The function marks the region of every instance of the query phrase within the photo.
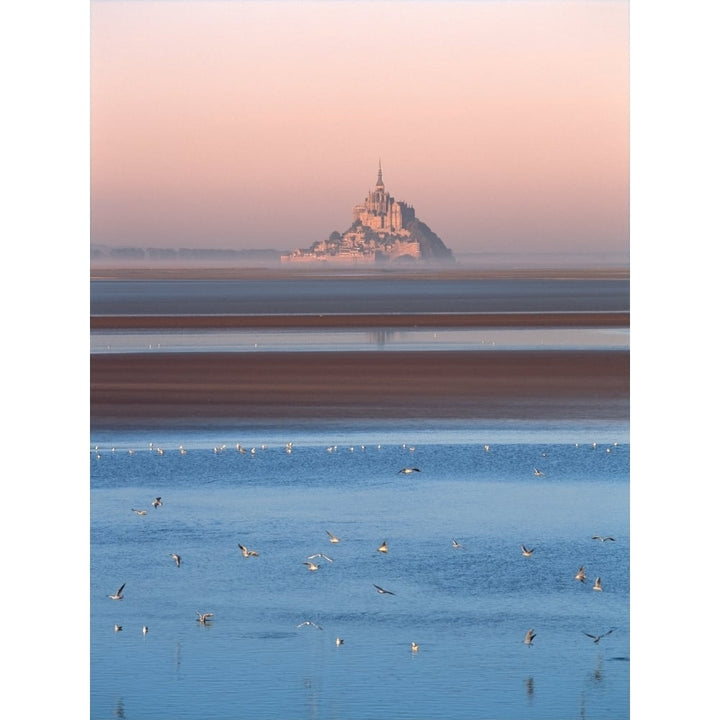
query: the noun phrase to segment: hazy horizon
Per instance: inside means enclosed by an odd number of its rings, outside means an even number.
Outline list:
[[[629,23],[627,2],[385,2],[148,2],[91,1],[91,243],[98,245],[164,248],[279,249],[305,247],[351,225],[353,208],[374,184],[380,159],[387,192],[408,203],[454,253],[629,253]]]

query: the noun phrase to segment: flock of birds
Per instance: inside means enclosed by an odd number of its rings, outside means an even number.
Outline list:
[[[334,562],[332,558],[323,553],[313,553],[303,563],[311,573],[320,570],[320,560],[330,563]],[[209,625],[215,613],[196,611],[196,621],[203,625]],[[617,628],[613,627],[601,634],[582,632],[596,644],[609,635]],[[244,558],[259,557],[259,552],[238,543],[238,548]],[[125,582],[114,592],[106,597],[117,602],[124,599]],[[532,627],[526,632],[523,642],[528,647],[532,647],[537,634]],[[396,474],[409,475],[422,472],[420,467],[408,466],[398,470]],[[320,630],[325,629],[310,619],[297,624],[296,628],[310,627]],[[573,578],[582,583],[586,582],[585,566],[581,566]],[[613,536],[593,535],[591,539],[603,543],[616,541]],[[523,557],[531,557],[535,552],[535,548],[530,548],[521,543],[520,548]],[[373,586],[379,595],[396,595],[392,591],[375,584]],[[150,504],[155,510],[163,505],[162,497],[158,496],[153,499]],[[603,591],[601,578],[596,576],[592,589],[599,592]],[[178,553],[169,553],[177,568],[181,566],[182,558]],[[340,538],[326,529],[329,542],[333,544],[340,543]],[[389,550],[385,539],[376,549],[380,554],[387,554]],[[131,508],[132,512],[140,516],[147,516],[148,510]],[[451,538],[451,542],[453,549],[460,549],[464,546],[455,538]],[[150,450],[163,455],[164,450],[150,443]],[[536,467],[532,470],[536,477],[542,477],[546,474]],[[410,646],[411,652],[416,653],[419,649],[419,645],[413,641]],[[222,445],[213,449],[215,453],[224,452],[227,446]],[[293,443],[286,443],[285,452],[292,453]],[[244,454],[247,450],[238,443],[236,447],[237,451]],[[338,636],[335,641],[337,646],[344,644],[344,640]],[[121,625],[114,624],[115,633],[124,630]],[[142,634],[146,635],[149,631],[147,625],[142,625]],[[337,446],[329,446],[326,451],[333,452],[337,451]],[[186,454],[186,450],[182,445],[178,448],[182,454]],[[403,444],[403,448],[414,451],[414,447],[407,447]],[[489,452],[490,446],[484,445],[485,452]],[[95,446],[95,451],[100,458],[99,448]],[[251,453],[255,455],[256,449],[252,448]]]

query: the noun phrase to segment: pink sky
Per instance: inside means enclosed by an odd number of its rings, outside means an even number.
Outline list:
[[[627,252],[629,239],[629,35],[627,2],[565,0],[561,2],[91,2],[91,242],[146,247],[302,248],[350,225],[352,208],[374,183],[381,158],[386,189],[396,198],[414,205],[417,215],[456,252]]]

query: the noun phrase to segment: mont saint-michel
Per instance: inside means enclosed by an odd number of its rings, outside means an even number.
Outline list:
[[[309,248],[297,250],[281,255],[281,263],[371,264],[378,262],[431,260],[448,262],[453,260],[452,253],[429,227],[416,217],[414,208],[406,202],[397,200],[387,192],[383,181],[382,167],[379,163],[377,179],[374,188],[370,189],[363,204],[355,205],[352,211],[352,225],[344,232],[333,231],[327,239],[315,242]]]

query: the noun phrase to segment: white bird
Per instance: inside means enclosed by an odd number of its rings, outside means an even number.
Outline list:
[[[601,591],[603,590],[600,577],[596,577],[594,585],[592,590]]]
[[[329,562],[333,562],[333,559],[326,555],[322,553],[317,553],[312,555],[308,556],[307,560],[311,560],[315,558],[322,558]]]
[[[122,631],[123,629],[121,625],[115,624],[114,627],[114,631],[117,632]]]
[[[462,548],[462,546],[457,540],[453,538],[452,541],[452,546],[457,549]]]
[[[534,553],[535,549],[528,549],[525,545],[521,545],[521,549],[523,556],[529,557],[530,556]]]
[[[421,472],[420,468],[414,467],[405,467],[398,471],[398,474],[410,474],[414,472]]]
[[[320,567],[314,563],[308,561],[303,563],[303,564],[307,566],[309,571],[317,571]]]
[[[325,531],[329,538],[330,543],[331,543],[335,544],[340,542],[339,538],[327,530]]]
[[[533,641],[536,636],[536,634],[533,629],[531,629],[527,631],[527,632],[524,639],[524,643],[529,646],[533,645]]]
[[[198,616],[197,621],[203,624],[207,624],[207,623],[214,615],[214,613],[202,613],[198,611],[195,612]]]
[[[583,633],[587,636],[593,639],[593,641],[595,644],[599,643],[600,639],[612,633],[615,628],[611,628],[611,629],[604,633],[600,635],[595,635],[585,632]]]
[[[388,542],[384,541],[383,542],[377,549],[377,551],[382,553],[386,553],[388,552],[387,543]]]
[[[395,595],[395,593],[391,591],[385,589],[375,584],[373,584],[379,594],[386,594]]]
[[[146,510],[136,509],[132,509],[133,512],[140,516],[144,516],[147,515],[147,511]]]
[[[161,500],[161,497],[157,497],[151,502],[152,506],[156,509],[163,504]]]
[[[108,595],[109,598],[115,600],[122,600],[124,596],[123,595],[123,590],[125,586],[124,582],[120,587],[116,592],[116,593],[112,595]]]
[[[419,645],[417,644],[413,641],[412,643],[411,641],[411,651],[413,652],[417,652],[419,649]]]
[[[145,625],[143,625],[142,630],[143,635],[146,635],[148,632],[148,627]]]
[[[181,558],[178,554],[172,553],[171,552],[171,557],[173,558],[175,562],[177,567],[180,567],[181,562]]]
[[[337,637],[335,641],[336,645],[339,646],[343,644],[344,642],[344,640],[339,637]]]
[[[538,477],[544,476],[544,473],[540,470],[538,468],[534,468],[534,475]]]
[[[584,571],[584,566],[581,566],[575,576],[575,579],[579,581],[584,583],[586,579],[585,570]]]
[[[258,557],[259,553],[253,550],[250,550],[244,546],[240,544],[238,544],[238,546],[242,553],[244,558],[254,557]]]
[[[298,628],[304,627],[305,626],[309,626],[314,627],[319,630],[323,630],[323,628],[319,625],[311,621],[307,620],[295,626]]]
[[[609,536],[605,536],[595,535],[591,537],[594,540],[599,540],[602,542],[610,541],[614,542],[616,538]]]

